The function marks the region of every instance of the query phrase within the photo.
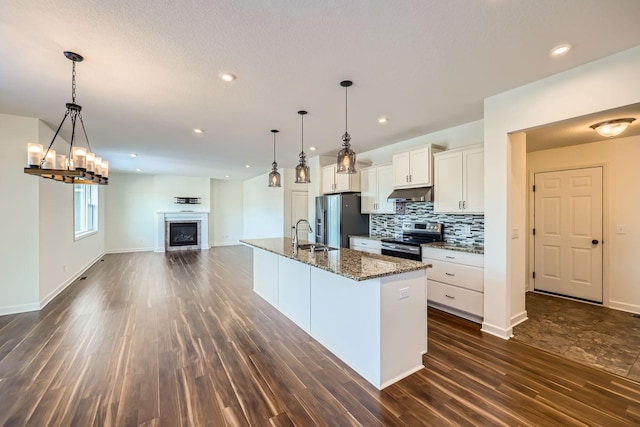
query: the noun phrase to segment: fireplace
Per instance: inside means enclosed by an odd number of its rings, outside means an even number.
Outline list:
[[[169,222],[169,239],[168,243],[170,247],[191,246],[198,246],[198,224],[197,220],[192,222]]]
[[[208,212],[195,212],[187,211],[185,212],[157,212],[157,232],[155,252],[175,251],[196,249],[203,250],[209,249],[208,236]]]

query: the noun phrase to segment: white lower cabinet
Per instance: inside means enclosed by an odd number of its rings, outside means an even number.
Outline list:
[[[484,255],[442,249],[423,247],[423,262],[432,264],[432,269],[427,270],[427,301],[429,305],[476,322],[482,322],[484,313],[484,306],[483,267]]]
[[[378,240],[369,239],[362,237],[350,237],[350,249],[357,250],[365,252],[377,254],[381,254],[381,242]]]

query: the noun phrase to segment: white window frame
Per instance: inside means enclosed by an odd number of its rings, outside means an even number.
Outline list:
[[[74,184],[74,240],[78,240],[97,233],[98,231],[98,186],[87,184]],[[77,195],[80,196],[78,202]],[[80,205],[76,206],[79,201]]]

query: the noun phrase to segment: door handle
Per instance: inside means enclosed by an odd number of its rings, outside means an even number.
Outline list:
[[[590,242],[594,245],[596,245],[600,242],[596,239],[595,239]]]

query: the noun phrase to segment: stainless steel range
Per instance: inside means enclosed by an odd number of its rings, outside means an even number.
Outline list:
[[[402,232],[398,234],[393,238],[382,239],[381,245],[382,249],[381,254],[393,256],[407,259],[418,260],[422,260],[421,251],[421,244],[439,241],[443,241],[443,224],[439,223],[404,222],[402,225]]]

